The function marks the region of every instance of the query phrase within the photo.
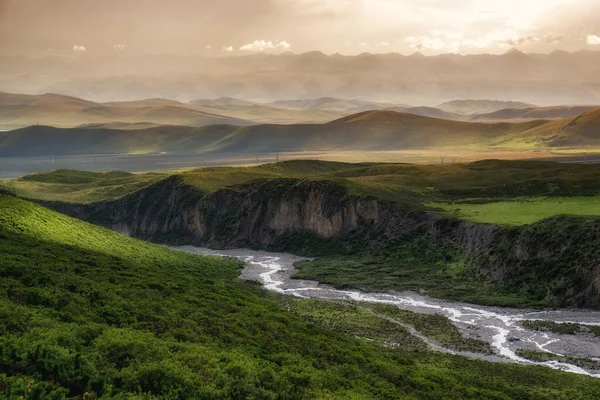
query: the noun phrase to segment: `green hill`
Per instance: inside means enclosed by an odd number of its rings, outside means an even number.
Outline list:
[[[190,255],[125,237],[105,229],[84,223],[16,198],[0,195],[0,387],[0,397],[29,399],[98,398],[192,399],[257,398],[265,399],[336,398],[500,399],[517,398],[556,399],[590,399],[600,390],[600,380],[538,367],[495,364],[458,357],[417,351],[413,339],[394,348],[387,348],[324,330],[285,310],[278,299],[252,284],[237,280],[240,263],[234,260]]]

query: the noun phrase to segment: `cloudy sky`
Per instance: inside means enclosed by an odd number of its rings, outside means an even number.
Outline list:
[[[355,54],[364,52],[381,53],[396,52],[408,54],[418,51],[428,55],[444,53],[502,53],[513,47],[526,52],[550,52],[556,49],[571,51],[600,49],[600,0],[244,0],[0,0],[0,54],[116,54],[169,53],[181,55],[203,55],[246,54],[254,52],[277,53],[288,51],[298,53],[317,50],[327,53]]]

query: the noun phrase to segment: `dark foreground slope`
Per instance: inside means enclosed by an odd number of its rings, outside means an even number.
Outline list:
[[[189,184],[184,175],[175,175],[121,199],[86,205],[47,203],[52,207],[73,216],[140,238],[158,242],[203,245],[219,248],[249,247],[283,250],[312,255],[369,255],[365,263],[372,268],[356,267],[354,276],[341,268],[327,278],[315,268],[310,276],[333,284],[371,290],[428,289],[432,294],[478,302],[519,305],[598,307],[600,303],[600,253],[597,244],[600,239],[600,218],[559,216],[530,225],[509,227],[463,221],[429,212],[417,204],[392,202],[383,198],[366,194],[374,186],[356,187],[357,181],[343,181],[335,176],[369,175],[367,171],[408,169],[412,166],[376,166],[338,172],[327,179],[280,178],[260,179],[207,191]],[[523,180],[524,171],[547,164],[525,164],[514,172],[519,179],[514,189],[526,193],[552,188],[559,191],[584,190],[588,182],[579,182],[576,188],[566,177],[564,183],[547,184],[540,170],[535,181]],[[445,190],[452,196],[474,195],[484,187]],[[486,189],[491,193],[502,188],[510,188],[497,173],[498,187]],[[474,163],[474,170],[490,168],[488,163]],[[429,277],[413,282],[405,277],[420,275]],[[367,277],[376,275],[377,282],[365,283]],[[446,176],[446,181],[458,178]],[[400,175],[396,180],[408,178]]]
[[[493,399],[527,398],[546,399],[591,399],[600,389],[600,380],[536,367],[492,364],[460,357],[411,351],[410,344],[386,348],[323,330],[280,308],[275,298],[254,285],[236,280],[240,265],[236,261],[189,255],[121,236],[113,232],[78,221],[16,198],[0,195],[0,388],[0,397],[9,399],[118,398],[144,397],[148,399],[249,398],[272,399],[344,398]]]

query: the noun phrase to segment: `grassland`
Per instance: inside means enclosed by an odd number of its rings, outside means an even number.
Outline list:
[[[57,170],[50,173],[41,173],[29,175],[21,178],[5,181],[1,183],[3,187],[20,197],[51,201],[57,201],[77,203],[86,203],[118,198],[141,189],[167,176],[162,173],[154,173],[134,174],[118,171],[99,173],[70,170]]]
[[[600,384],[596,379],[535,367],[492,364],[460,357],[423,352],[420,344],[400,330],[396,333],[383,326],[401,344],[396,348],[388,348],[333,331],[305,320],[303,314],[318,312],[318,305],[298,303],[298,312],[288,312],[279,304],[283,301],[252,284],[237,281],[240,264],[234,260],[194,256],[121,236],[111,231],[69,218],[17,198],[0,195],[0,398],[143,398],[147,399],[248,398],[274,399],[327,398],[503,399],[516,398],[556,399],[588,399],[600,390]],[[322,315],[332,312],[326,306]]]
[[[567,214],[574,215],[600,215],[600,196],[574,196],[572,197],[556,197],[552,198],[546,197],[517,198],[509,201],[497,201],[486,203],[427,203],[428,207],[444,209],[444,214],[480,223],[488,223],[502,225],[516,226],[530,224],[554,216]]]

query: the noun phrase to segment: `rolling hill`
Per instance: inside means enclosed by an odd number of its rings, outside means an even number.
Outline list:
[[[558,106],[554,107],[519,108],[508,108],[485,114],[474,114],[469,120],[476,121],[488,120],[493,121],[546,119],[572,118],[587,112],[595,110],[600,108],[600,106]]]
[[[253,123],[238,118],[223,116],[218,114],[195,109],[187,106],[185,104],[163,99],[154,99],[138,101],[114,103],[97,103],[73,97],[53,94],[35,95],[18,95],[6,93],[0,93],[0,125],[18,127],[40,124],[50,125],[60,127],[71,127],[84,124],[121,122],[132,123],[178,124],[180,125],[199,126],[218,124],[248,125]]]
[[[421,106],[422,107],[408,107],[410,108],[397,107],[386,109],[388,111],[393,111],[421,116],[426,117],[442,119],[453,120],[464,120],[469,118],[462,114],[460,114],[444,111],[438,108]]]
[[[269,105],[261,104],[238,105],[223,106],[217,104],[214,109],[212,106],[198,104],[196,107],[201,107],[202,111],[212,112],[231,117],[252,121],[256,123],[283,124],[312,123],[324,123],[341,117],[350,114],[350,112],[337,110],[315,109],[287,109],[274,107]],[[237,102],[232,103],[237,104]]]
[[[211,100],[199,100],[187,103],[161,98],[152,98],[139,100],[99,103],[73,97],[54,94],[34,95],[24,95],[5,93],[0,93],[0,126],[4,125],[7,128],[17,128],[38,124],[67,128],[83,125],[107,125],[144,124],[202,126],[215,124],[248,125],[262,123],[292,124],[297,123],[321,123],[330,121],[350,113],[337,110],[303,109],[287,109],[230,98],[223,98]]]
[[[435,107],[444,111],[452,113],[468,115],[490,113],[504,109],[515,109],[532,108],[537,106],[528,103],[511,101],[483,100],[455,100],[442,103]]]
[[[230,97],[222,97],[215,99],[199,99],[190,101],[189,104],[204,107],[225,110],[233,110],[239,107],[243,107],[252,106],[258,104],[258,103],[251,102],[239,99]]]
[[[400,105],[389,103],[385,103],[359,100],[357,99],[347,99],[328,97],[320,97],[322,98],[291,100],[282,100],[271,103],[268,105],[279,108],[298,110],[312,109],[331,110],[346,111],[350,113],[353,113],[372,110],[381,110],[393,107],[397,107]]]
[[[566,146],[574,142],[581,146],[597,146],[600,141],[594,134],[598,122],[595,111],[576,118],[547,121],[541,120],[517,123],[490,123],[455,121],[424,117],[391,111],[369,111],[344,117],[325,124],[265,125],[242,126],[224,125],[214,125],[202,127],[164,126],[126,130],[98,128],[79,128],[65,129],[42,126],[33,126],[0,134],[0,156],[21,156],[73,154],[144,154],[162,152],[175,154],[297,151],[365,150],[393,150],[416,149],[492,147],[530,149],[552,146]]]

